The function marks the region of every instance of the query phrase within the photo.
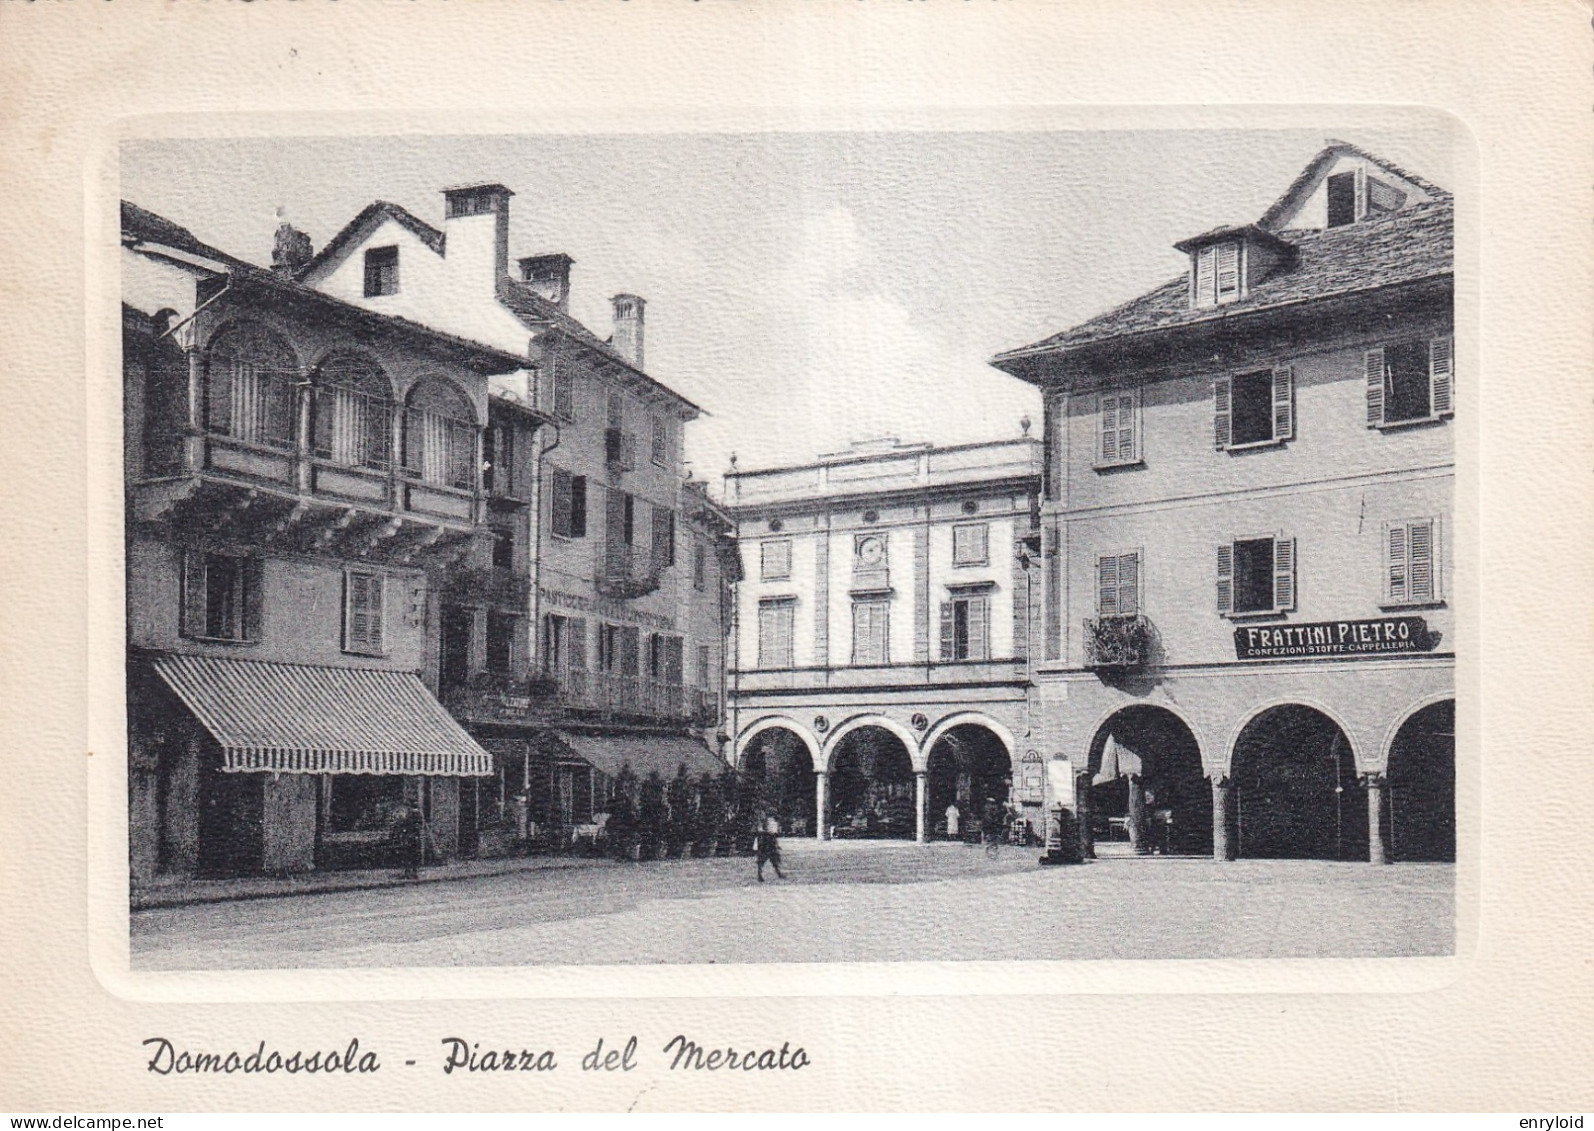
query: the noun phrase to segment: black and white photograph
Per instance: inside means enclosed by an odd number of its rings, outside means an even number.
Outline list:
[[[120,146],[130,963],[141,970],[1432,957],[1456,953],[1457,775],[1477,760],[1456,743],[1456,560],[1456,418],[1470,383],[1454,302],[1457,135],[1442,118],[1406,115],[1384,129],[1154,129],[134,139]]]

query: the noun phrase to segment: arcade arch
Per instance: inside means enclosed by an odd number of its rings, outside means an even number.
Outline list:
[[[1386,843],[1390,860],[1454,862],[1456,850],[1455,811],[1454,699],[1446,699],[1415,710],[1401,724],[1389,747],[1387,765]]]
[[[1366,860],[1369,849],[1366,791],[1358,777],[1354,751],[1343,727],[1322,709],[1294,702],[1265,707],[1254,713],[1237,732],[1230,758],[1231,803],[1227,819],[1240,857]]]
[[[1081,790],[1081,847],[1091,855],[1099,839],[1126,841],[1134,854],[1210,854],[1213,849],[1213,803],[1197,738],[1186,721],[1166,707],[1138,704],[1115,711],[1096,730],[1089,749],[1087,787]]]
[[[927,827],[924,834],[935,839],[971,840],[978,837],[995,812],[1005,812],[1011,793],[1013,766],[1010,744],[984,718],[977,721],[968,720],[938,727],[925,744]]]

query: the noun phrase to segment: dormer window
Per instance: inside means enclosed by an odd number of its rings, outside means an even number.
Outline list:
[[[1193,306],[1212,306],[1235,301],[1241,297],[1243,286],[1242,270],[1244,260],[1241,241],[1226,241],[1201,247],[1194,254]]]
[[[1367,217],[1395,212],[1404,206],[1408,198],[1407,193],[1391,184],[1367,173],[1365,169],[1357,168],[1334,174],[1326,178],[1326,226],[1330,228],[1345,226]]]
[[[398,263],[398,248],[394,246],[368,249],[365,253],[364,264],[364,293],[366,297],[373,297],[396,294],[399,290]]]

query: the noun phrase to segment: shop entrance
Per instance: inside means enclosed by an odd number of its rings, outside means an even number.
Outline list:
[[[1292,704],[1271,708],[1250,721],[1238,736],[1230,765],[1237,850],[1240,857],[1366,860],[1369,856],[1366,791],[1358,781],[1352,748],[1341,729],[1323,713],[1303,705]]]
[[[257,773],[221,772],[218,756],[202,757],[199,782],[198,869],[201,875],[222,877],[259,873],[263,862],[264,775]]]
[[[817,836],[815,777],[812,760],[807,747],[795,732],[779,727],[771,727],[758,733],[744,752],[741,770],[742,784],[756,811],[777,817],[782,835]]]
[[[1212,799],[1197,741],[1187,725],[1174,713],[1156,706],[1136,705],[1116,712],[1093,737],[1089,760],[1090,780],[1087,815],[1094,845],[1118,843],[1137,855],[1212,854]]]
[[[832,757],[830,779],[830,823],[837,837],[899,838],[911,839],[915,836],[914,777],[910,756],[903,742],[888,730],[878,726],[861,726],[843,736]]]
[[[1418,710],[1401,726],[1391,747],[1387,774],[1389,826],[1387,840],[1391,860],[1454,862],[1456,849],[1455,820],[1454,700],[1449,700]]]
[[[977,841],[985,825],[994,819],[1004,821],[1010,794],[1012,771],[1010,754],[1000,737],[982,725],[970,723],[953,727],[935,742],[928,757],[928,817],[931,839]]]

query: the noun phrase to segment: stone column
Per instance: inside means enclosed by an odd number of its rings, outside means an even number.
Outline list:
[[[1074,776],[1074,804],[1081,858],[1087,860],[1095,859],[1093,834],[1091,826],[1091,775],[1087,772]]]
[[[1383,836],[1383,821],[1386,779],[1382,773],[1371,773],[1363,776],[1363,782],[1367,792],[1369,831],[1369,862],[1373,864],[1384,864],[1388,862],[1387,852]]]
[[[824,770],[815,772],[816,792],[816,810],[817,840],[824,841],[829,839],[828,786],[828,772]]]
[[[1213,804],[1213,857],[1219,861],[1231,861],[1237,858],[1237,847],[1232,833],[1231,820],[1230,782],[1228,776],[1221,773],[1211,774]]]
[[[915,771],[915,787],[916,843],[927,844],[929,837],[929,818],[928,775],[927,771]]]
[[[1129,777],[1127,820],[1126,824],[1133,852],[1137,855],[1146,855],[1151,853],[1152,846],[1149,841],[1144,783],[1139,775],[1132,773]]]

